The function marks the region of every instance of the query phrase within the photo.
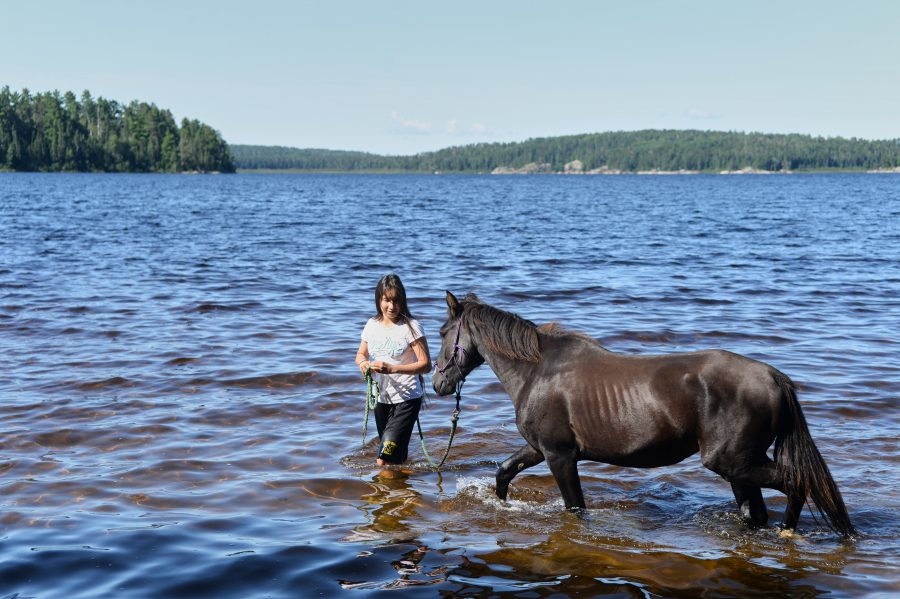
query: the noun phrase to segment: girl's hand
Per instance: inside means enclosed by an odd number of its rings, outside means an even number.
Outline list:
[[[388,374],[392,373],[392,365],[381,361],[375,361],[369,363],[370,367],[373,372]]]
[[[361,362],[360,361],[359,365],[360,371],[364,377],[371,364],[368,360],[365,360]]]

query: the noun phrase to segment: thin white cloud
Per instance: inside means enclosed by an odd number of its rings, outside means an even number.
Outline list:
[[[715,113],[703,110],[695,109],[688,109],[684,114],[684,116],[690,119],[697,120],[715,120],[720,119],[724,116],[719,113]]]
[[[427,135],[437,136],[442,135],[469,137],[487,135],[491,133],[490,128],[481,122],[468,124],[456,119],[447,120],[442,127],[439,123],[436,127],[432,121],[422,121],[403,117],[397,111],[393,111],[390,116],[396,127],[395,131],[406,134]]]
[[[433,129],[433,126],[431,122],[426,122],[403,118],[395,110],[391,115],[392,119],[399,127],[405,131],[409,131],[424,134],[431,133]]]

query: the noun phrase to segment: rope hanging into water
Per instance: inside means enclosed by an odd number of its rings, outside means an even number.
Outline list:
[[[449,454],[456,431],[460,412],[461,389],[462,385],[461,383],[457,386],[456,395],[456,406],[452,414],[450,435],[447,446],[441,461],[437,464],[431,458],[427,451],[424,437],[418,417],[416,421],[422,449],[423,453],[432,469],[439,471],[444,464]]]
[[[419,418],[415,419],[423,453],[430,467],[435,470],[441,470],[449,454],[457,428],[460,411],[462,381],[457,386],[455,398],[456,406],[452,414],[450,435],[446,449],[439,463],[435,463],[428,453]],[[371,369],[367,369],[365,375],[367,386],[367,393],[365,401],[365,416],[362,437],[362,445],[365,446],[365,442],[370,411],[376,408],[380,392],[379,386],[372,375]],[[424,395],[424,381],[421,376],[422,387]]]
[[[378,385],[371,373],[371,369],[366,369],[365,378],[367,385],[367,394],[365,402],[365,417],[362,436],[362,445],[365,446],[365,442],[370,411],[375,409],[377,405],[378,399],[380,392]]]

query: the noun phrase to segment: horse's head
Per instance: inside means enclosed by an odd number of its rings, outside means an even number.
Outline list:
[[[447,395],[455,391],[473,369],[483,364],[485,360],[478,350],[474,342],[471,331],[465,321],[465,305],[459,301],[451,292],[447,291],[446,298],[448,309],[448,318],[440,329],[441,339],[441,346],[436,363],[436,369],[433,376],[433,389],[439,395]]]

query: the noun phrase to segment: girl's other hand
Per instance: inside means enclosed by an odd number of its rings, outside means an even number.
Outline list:
[[[392,373],[391,372],[391,365],[382,361],[375,361],[370,363],[370,367],[373,372],[388,374]]]

